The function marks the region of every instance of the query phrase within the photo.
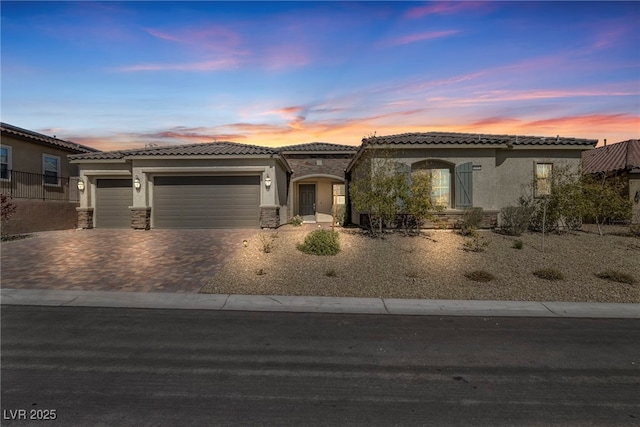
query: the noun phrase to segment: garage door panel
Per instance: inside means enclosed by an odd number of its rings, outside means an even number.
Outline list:
[[[97,188],[96,193],[95,228],[130,228],[131,224],[131,216],[130,207],[133,203],[132,183],[132,179],[98,179],[96,184]]]
[[[259,203],[260,197],[258,176],[207,176],[203,177],[156,177],[154,181],[154,227],[159,228],[253,228],[259,226]]]

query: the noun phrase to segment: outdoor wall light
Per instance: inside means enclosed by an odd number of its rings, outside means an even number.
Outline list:
[[[85,184],[83,180],[81,179],[79,179],[77,183],[77,187],[80,192],[83,192],[85,188]]]
[[[136,190],[140,190],[141,186],[141,183],[138,177],[136,177],[134,181],[134,186]]]
[[[265,185],[266,189],[269,189],[271,186],[271,179],[267,173],[267,175],[265,179]]]

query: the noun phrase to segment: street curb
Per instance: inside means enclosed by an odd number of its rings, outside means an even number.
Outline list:
[[[640,318],[640,304],[618,303],[543,302],[513,301],[422,300],[418,299],[354,298],[321,297],[313,296],[272,296],[254,295],[150,293],[67,290],[42,290],[0,289],[0,303],[4,305],[24,305],[70,307],[96,307],[162,309],[184,309],[230,311],[251,311],[394,315],[450,316],[519,317],[590,318]]]

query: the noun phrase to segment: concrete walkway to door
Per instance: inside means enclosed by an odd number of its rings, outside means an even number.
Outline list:
[[[194,293],[207,283],[237,250],[243,247],[242,240],[251,238],[260,231],[256,229],[230,230],[97,230],[69,230],[35,233],[24,239],[1,243],[1,288],[67,290],[151,292]]]

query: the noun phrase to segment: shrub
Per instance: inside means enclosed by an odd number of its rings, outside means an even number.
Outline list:
[[[0,235],[3,241],[8,238],[7,223],[12,216],[15,212],[17,207],[15,205],[12,201],[11,197],[5,194],[0,194],[0,201],[1,205],[0,218],[1,223],[0,226]]]
[[[461,233],[466,236],[471,234],[473,230],[479,228],[482,222],[484,215],[483,208],[479,207],[474,207],[472,208],[466,208],[463,213],[461,224]]]
[[[559,271],[555,269],[551,268],[545,268],[547,269],[542,269],[534,271],[533,274],[538,277],[547,280],[555,281],[560,280],[564,280],[564,275]]]
[[[340,251],[338,238],[339,236],[337,232],[323,229],[319,229],[308,234],[302,244],[298,244],[297,248],[304,253],[315,255],[335,255]]]
[[[301,226],[303,222],[303,218],[299,215],[294,215],[296,216],[292,217],[291,221],[290,221],[293,226]]]
[[[634,278],[629,274],[621,272],[614,270],[608,270],[595,274],[596,277],[607,280],[633,285],[635,282]]]
[[[522,205],[516,206],[508,206],[500,210],[501,228],[504,233],[514,236],[519,236],[526,231],[529,226],[533,209],[532,207]]]
[[[519,250],[523,249],[523,244],[522,240],[515,240],[512,247]]]
[[[262,245],[264,254],[265,253],[269,253],[273,250],[274,244],[274,239],[278,237],[277,232],[275,233],[262,233],[260,234],[260,238]]]
[[[478,282],[488,282],[495,279],[494,275],[490,273],[483,270],[473,270],[475,271],[468,272],[464,274],[465,277],[471,280]]]
[[[488,245],[488,243],[484,241],[482,237],[476,228],[471,228],[467,235],[470,238],[464,243],[463,248],[464,250],[474,252],[481,252],[485,251],[485,250]]]

